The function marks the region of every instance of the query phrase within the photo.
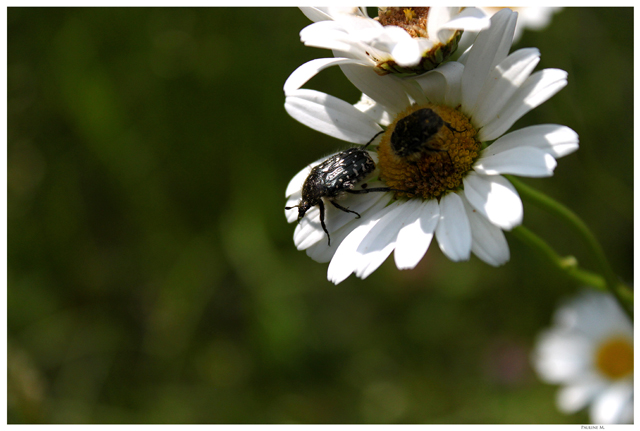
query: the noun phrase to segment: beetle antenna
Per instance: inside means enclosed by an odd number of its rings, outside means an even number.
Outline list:
[[[382,130],[374,135],[363,147],[363,149],[367,149],[365,148],[372,143],[375,139],[377,137],[381,134],[384,133],[385,130]]]

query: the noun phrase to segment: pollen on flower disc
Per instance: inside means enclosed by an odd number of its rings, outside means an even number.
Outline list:
[[[596,353],[596,365],[598,370],[606,376],[614,380],[626,376],[633,372],[633,347],[629,341],[623,338],[615,338],[606,341],[599,346]]]
[[[378,21],[384,26],[392,25],[400,27],[406,30],[409,35],[413,37],[428,37],[427,28],[427,20],[430,7],[384,7],[379,10]]]

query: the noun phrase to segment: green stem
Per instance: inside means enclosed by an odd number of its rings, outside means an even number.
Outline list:
[[[633,292],[625,285],[621,283],[610,265],[600,244],[584,222],[572,211],[546,195],[528,186],[512,176],[506,176],[516,188],[520,196],[564,220],[580,234],[587,244],[599,267],[602,277],[595,275],[600,281],[594,279],[588,284],[595,287],[608,289],[616,298],[627,314],[632,318],[633,298]],[[546,250],[544,254],[551,258],[552,254],[560,260],[556,263],[564,262],[563,258],[559,257],[547,244],[536,236],[541,244],[536,245],[539,251]],[[583,278],[586,282],[590,277],[584,277],[584,270],[578,270],[580,274],[577,278]],[[534,244],[531,239],[530,244]]]
[[[629,297],[627,293],[628,289],[623,284],[617,284],[612,291],[603,277],[590,271],[579,268],[576,259],[572,256],[563,257],[557,254],[544,240],[522,225],[512,229],[511,233],[524,243],[529,246],[541,256],[549,261],[566,275],[579,283],[593,287],[603,291],[608,291],[612,292],[627,315],[633,322],[633,296]]]
[[[603,277],[599,275],[586,270],[581,269],[577,266],[577,262],[575,258],[571,256],[563,257],[557,254],[544,240],[522,225],[513,229],[511,233],[524,243],[531,247],[541,256],[551,262],[551,263],[570,277],[581,283],[587,284],[601,290],[607,290],[606,283]]]

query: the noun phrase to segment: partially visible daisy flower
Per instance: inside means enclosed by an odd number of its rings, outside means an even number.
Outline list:
[[[516,7],[512,9],[519,13],[519,17],[514,36],[514,41],[518,41],[525,29],[538,31],[547,27],[551,21],[554,14],[562,10],[562,7]],[[487,14],[492,15],[499,11],[500,8],[483,7],[482,10]]]
[[[591,421],[598,424],[633,423],[633,326],[614,298],[608,294],[592,291],[585,291],[559,308],[554,315],[553,326],[539,335],[532,357],[532,363],[540,378],[546,383],[563,385],[557,395],[557,408],[564,413],[572,414],[590,405],[589,412]]]
[[[519,13],[518,21],[516,25],[514,37],[514,43],[519,40],[526,29],[538,31],[546,28],[549,24],[554,14],[561,10],[563,7],[512,7],[511,9]],[[458,48],[458,52],[462,52],[468,48],[473,42],[477,35],[476,31],[471,30],[465,32],[462,36]],[[479,7],[487,16],[492,16],[503,8],[497,7]]]
[[[351,8],[347,7],[331,8],[304,7],[300,8],[314,23],[303,29],[300,34],[301,40],[308,46],[332,49],[336,57],[358,60],[360,64],[371,67],[379,74],[393,73],[400,74],[420,74],[432,69],[445,60],[456,50],[458,42],[464,30],[479,31],[489,26],[489,18],[477,8],[446,7],[401,7],[380,8],[379,16],[374,19],[368,17],[365,8]]]
[[[520,117],[545,101],[567,84],[566,71],[547,69],[531,74],[540,59],[536,48],[521,49],[509,55],[517,14],[506,9],[492,17],[491,28],[480,33],[476,42],[466,55],[465,63],[450,62],[417,78],[402,79],[392,75],[379,76],[369,67],[345,60],[340,66],[352,83],[364,93],[361,101],[353,105],[327,94],[299,87],[319,71],[316,59],[299,67],[284,84],[286,110],[293,118],[314,129],[347,142],[364,144],[380,131],[386,130],[370,149],[377,145],[377,187],[386,186],[403,192],[372,193],[346,196],[341,205],[358,212],[361,218],[330,208],[326,215],[327,228],[331,234],[331,246],[327,245],[316,208],[309,210],[294,231],[294,244],[318,262],[329,262],[328,279],[340,283],[352,273],[363,279],[377,269],[393,250],[398,269],[412,269],[424,256],[434,235],[442,252],[453,261],[468,260],[471,252],[487,263],[497,266],[509,261],[509,249],[503,232],[521,224],[523,215],[522,203],[514,187],[501,174],[509,174],[532,177],[552,176],[557,159],[578,149],[578,135],[567,127],[553,124],[537,125],[504,134]],[[293,178],[286,190],[287,206],[294,206],[300,201],[302,186],[310,170],[309,166]],[[411,126],[415,118],[437,126],[423,144],[421,136],[412,136]],[[406,156],[403,145],[415,138],[421,142],[420,150]],[[297,220],[297,212],[293,209],[285,212],[288,222]]]

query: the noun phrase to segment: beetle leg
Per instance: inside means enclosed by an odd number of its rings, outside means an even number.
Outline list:
[[[356,212],[342,206],[332,200],[330,202],[337,208],[345,212],[352,213],[357,215],[357,219],[361,217],[359,213]]]
[[[330,236],[328,231],[324,220],[325,218],[325,210],[324,205],[321,199],[320,199],[318,203],[320,211],[320,218],[321,224],[323,229],[327,235],[328,239],[328,244],[330,247]]]
[[[376,188],[356,190],[350,189],[344,191],[346,192],[354,194],[361,194],[373,192],[387,192],[389,191],[402,192],[403,190],[394,189],[386,187],[380,187]]]

